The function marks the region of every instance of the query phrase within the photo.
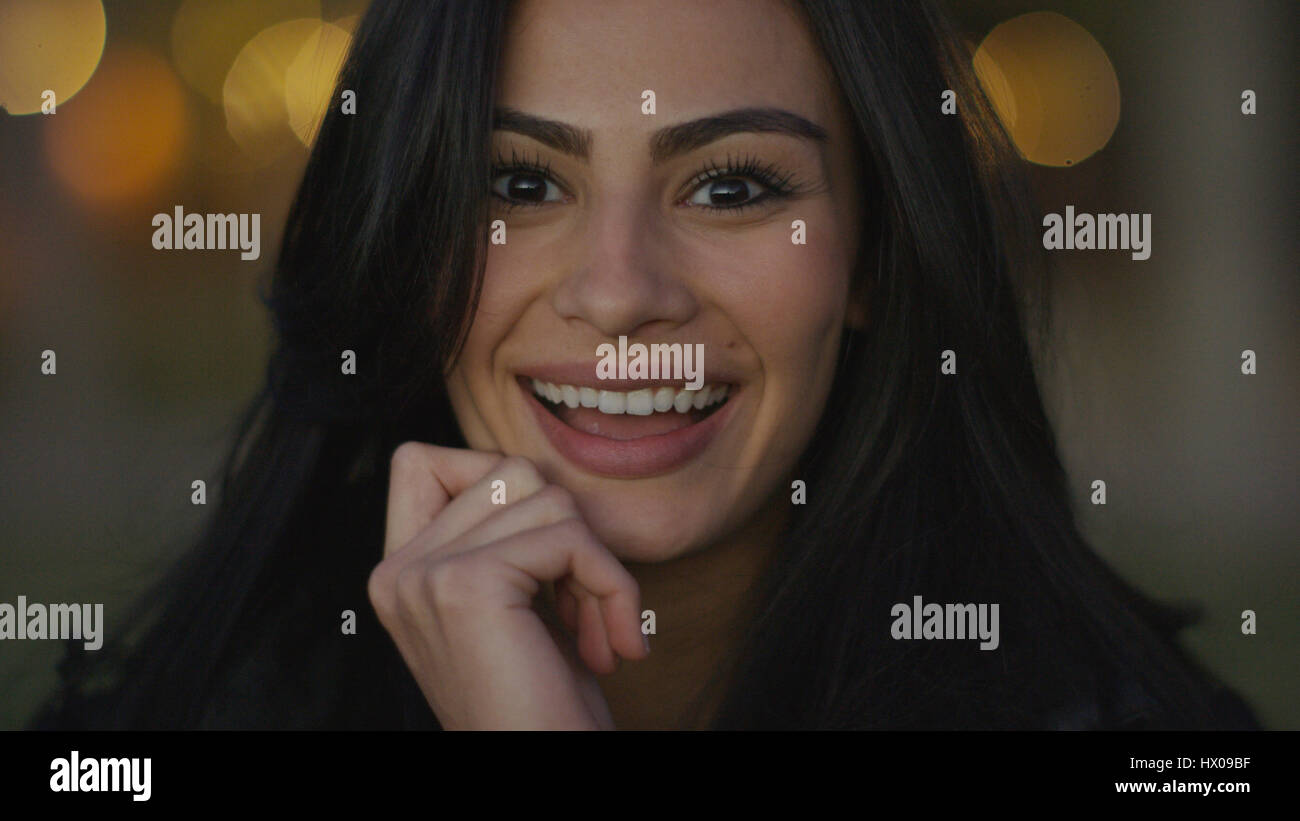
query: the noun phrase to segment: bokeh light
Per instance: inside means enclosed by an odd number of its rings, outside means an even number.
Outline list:
[[[130,47],[108,50],[96,76],[79,97],[76,104],[50,118],[44,133],[46,155],[56,177],[88,205],[116,204],[141,197],[175,177],[178,165],[183,161],[190,138],[190,126],[183,85],[165,61],[151,52]]]
[[[214,103],[221,104],[223,87],[230,69],[241,48],[259,32],[279,22],[302,18],[319,18],[321,13],[320,0],[185,0],[178,9],[173,19],[170,36],[172,57],[181,75],[187,83]]]
[[[41,112],[43,91],[54,91],[56,109],[82,89],[94,73],[104,50],[106,27],[105,11],[100,0],[0,0],[0,107],[15,115]]]
[[[222,96],[228,132],[241,149],[259,164],[268,164],[291,148],[300,148],[301,144],[289,122],[289,113],[285,102],[287,73],[290,65],[322,26],[320,19],[301,19],[279,23],[261,31],[245,44],[236,57],[226,78]]]
[[[972,58],[975,72],[1012,139],[1027,160],[1049,166],[1073,166],[1106,146],[1120,119],[1120,91],[1115,71],[1104,49],[1084,28],[1068,18],[1052,12],[1035,12],[1011,19],[992,29]]]
[[[331,99],[337,78],[351,44],[351,36],[348,31],[335,25],[323,24],[307,40],[287,68],[285,78],[285,102],[291,127],[300,141],[307,146],[311,145],[328,106],[342,104],[340,99]]]

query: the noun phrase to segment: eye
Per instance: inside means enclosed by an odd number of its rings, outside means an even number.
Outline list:
[[[762,199],[769,189],[753,181],[738,177],[727,177],[708,180],[698,188],[688,201],[691,204],[719,208],[736,208]]]
[[[691,193],[679,203],[715,212],[740,211],[749,207],[789,198],[802,191],[802,184],[794,180],[793,175],[784,172],[775,166],[751,156],[741,157],[729,156],[724,164],[710,162],[686,187]]]
[[[563,200],[563,191],[543,173],[529,169],[502,169],[493,177],[492,190],[495,195],[508,202],[516,204],[537,205],[548,202],[558,202]]]

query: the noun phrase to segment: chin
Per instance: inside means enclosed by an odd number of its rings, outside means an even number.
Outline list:
[[[601,491],[599,481],[594,488],[589,486],[584,490],[574,490],[576,501],[584,519],[596,537],[618,558],[626,562],[645,563],[664,562],[702,550],[712,542],[721,523],[711,521],[717,514],[701,509],[702,494],[686,495],[655,499],[648,499],[635,493],[630,487],[624,488],[613,498],[611,493]]]

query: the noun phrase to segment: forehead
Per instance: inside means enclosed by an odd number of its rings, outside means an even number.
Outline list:
[[[826,125],[833,113],[835,95],[829,69],[800,14],[784,0],[518,0],[512,5],[502,57],[498,103],[598,130],[619,128],[643,118],[645,130],[727,109],[776,105]],[[655,92],[657,117],[642,117],[641,108],[643,90]]]

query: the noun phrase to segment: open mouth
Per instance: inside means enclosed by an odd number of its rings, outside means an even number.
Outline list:
[[[734,392],[734,387],[726,383],[707,384],[696,390],[664,385],[628,391],[615,391],[546,382],[520,375],[520,387],[533,394],[544,409],[570,428],[591,435],[617,440],[628,440],[667,434],[698,424],[722,408]]]

